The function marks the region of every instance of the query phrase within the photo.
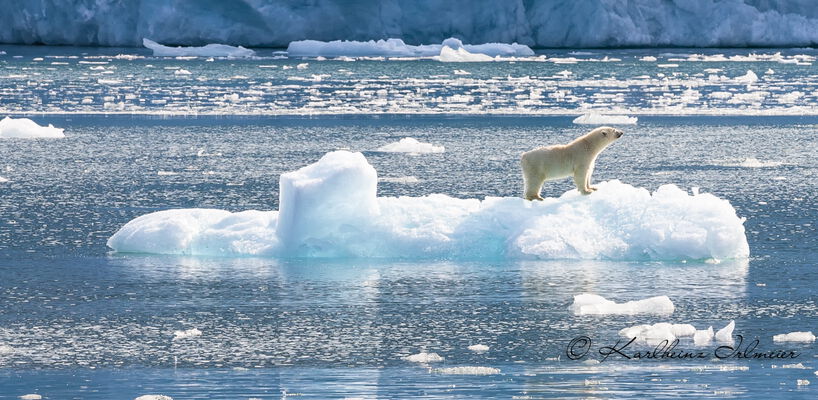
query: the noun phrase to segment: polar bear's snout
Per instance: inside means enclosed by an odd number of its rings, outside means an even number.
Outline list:
[[[615,132],[616,138],[620,138],[623,134],[623,131],[617,129],[616,131],[615,129]]]

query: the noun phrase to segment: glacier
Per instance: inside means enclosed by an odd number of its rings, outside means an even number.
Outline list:
[[[54,0],[26,1],[0,0],[0,42],[18,44],[139,46],[143,37],[175,45],[200,46],[210,43],[263,47],[286,47],[291,42],[303,40],[347,40],[364,41],[397,38],[412,44],[439,43],[446,38],[455,37],[467,43],[518,43],[541,48],[595,48],[641,46],[724,47],[798,47],[818,44],[818,8],[812,0],[651,0],[605,1],[521,0],[502,1],[480,0],[364,0],[352,2],[344,0],[251,0],[228,2],[217,0],[133,0]]]
[[[117,252],[237,257],[260,256],[290,258],[484,259],[716,260],[749,257],[749,252],[743,222],[729,202],[709,194],[689,194],[673,185],[663,185],[653,192],[617,181],[601,182],[594,194],[583,196],[573,189],[558,197],[532,203],[516,197],[488,197],[484,199],[460,199],[441,194],[432,194],[421,197],[377,197],[377,173],[362,154],[341,150],[328,153],[315,163],[281,175],[279,182],[279,211],[230,211],[212,209],[180,209],[159,211],[138,217],[125,224],[106,243]]]

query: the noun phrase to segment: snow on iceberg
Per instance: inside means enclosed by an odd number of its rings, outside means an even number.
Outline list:
[[[422,352],[412,355],[403,357],[403,359],[410,362],[423,363],[441,362],[445,359],[436,353],[432,353]]]
[[[388,144],[380,147],[376,151],[383,152],[395,152],[419,154],[430,153],[441,153],[445,152],[445,146],[437,146],[430,143],[426,143],[420,142],[416,139],[410,137],[406,137],[397,142]]]
[[[447,48],[457,54],[460,49],[462,54],[472,56],[477,61],[493,61],[495,56],[508,57],[520,57],[533,56],[534,52],[526,45],[517,44],[489,43],[477,45],[463,45],[460,40],[453,38],[446,39],[440,44],[418,45],[408,45],[403,40],[394,38],[386,40],[352,41],[338,40],[327,42],[315,40],[305,40],[293,41],[288,45],[287,54],[291,57],[428,57],[443,56],[442,52]]]
[[[159,57],[218,57],[241,58],[251,57],[255,55],[254,51],[240,46],[236,47],[223,44],[209,44],[205,46],[197,47],[175,47],[165,46],[146,38],[143,38],[143,45],[153,51],[153,55]]]
[[[6,117],[0,121],[0,138],[64,138],[63,128],[56,128],[50,124],[45,127],[40,125],[28,118],[21,118],[17,119]]]
[[[637,123],[638,119],[637,117],[631,117],[620,115],[607,115],[591,112],[578,117],[573,120],[574,124],[610,125],[632,125]]]
[[[205,209],[167,210],[141,216],[127,223],[108,240],[107,245],[116,251],[167,254],[237,256],[468,259],[502,258],[521,259],[691,260],[745,258],[750,254],[743,223],[729,202],[709,194],[689,194],[673,185],[665,185],[652,192],[616,181],[602,182],[594,194],[583,196],[573,189],[558,197],[532,203],[519,198],[459,199],[440,194],[417,197],[376,197],[377,173],[360,152],[336,151],[324,155],[318,162],[280,176],[280,211],[246,211],[237,213]]]
[[[667,296],[658,296],[646,299],[621,303],[616,303],[598,295],[584,293],[576,296],[570,310],[576,315],[616,315],[655,314],[671,314],[675,311],[675,306]]]

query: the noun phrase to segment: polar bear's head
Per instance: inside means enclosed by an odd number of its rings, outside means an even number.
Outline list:
[[[602,127],[595,129],[592,133],[596,132],[597,134],[602,136],[606,141],[611,142],[619,138],[623,135],[623,131],[610,127]]]
[[[597,151],[600,151],[622,136],[623,132],[620,130],[610,127],[599,127],[586,134],[583,138],[587,139],[594,145],[590,145]]]

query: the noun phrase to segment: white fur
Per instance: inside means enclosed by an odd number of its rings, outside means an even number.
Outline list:
[[[598,154],[614,141],[622,136],[622,131],[609,127],[599,127],[565,145],[557,145],[542,147],[523,153],[521,162],[525,187],[524,198],[528,200],[541,200],[540,191],[543,184],[546,180],[550,180],[573,176],[577,189],[583,194],[588,194],[597,189],[590,185],[590,178],[594,168],[594,164]]]

